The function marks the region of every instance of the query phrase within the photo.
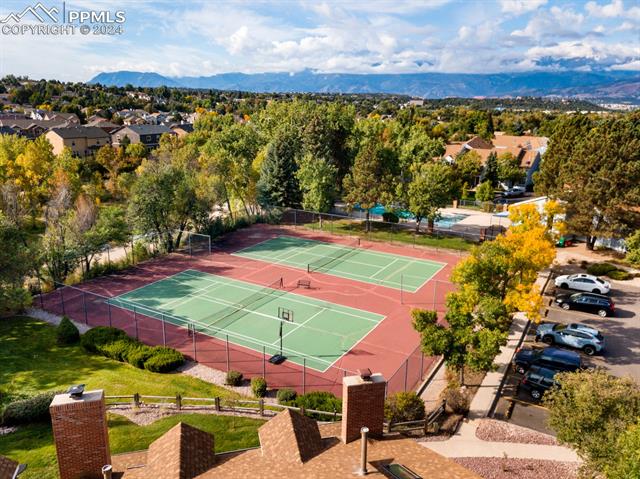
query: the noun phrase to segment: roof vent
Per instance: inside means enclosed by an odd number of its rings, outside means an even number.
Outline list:
[[[370,369],[368,368],[364,368],[362,369],[358,369],[357,371],[359,375],[363,380],[367,381],[371,379],[372,373]]]
[[[84,392],[85,384],[79,384],[70,387],[67,392],[71,398],[77,399],[81,398]]]

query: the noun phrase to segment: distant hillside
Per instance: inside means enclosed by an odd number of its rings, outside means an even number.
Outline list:
[[[162,86],[260,92],[351,93],[383,93],[400,94],[426,98],[467,97],[546,96],[550,95],[596,97],[602,96],[613,97],[640,98],[640,72],[623,71],[609,72],[539,72],[492,74],[458,74],[436,73],[400,74],[322,74],[307,70],[296,74],[282,73],[267,73],[257,74],[227,73],[204,77],[182,77],[168,78],[155,73],[130,72],[126,71],[99,74],[89,82],[107,85],[124,86],[128,84],[145,87],[155,87]]]

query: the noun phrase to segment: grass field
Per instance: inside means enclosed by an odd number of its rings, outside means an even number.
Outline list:
[[[196,326],[198,332],[225,340],[228,335],[229,342],[242,346],[271,355],[280,351],[280,327],[282,331],[283,350],[290,361],[324,372],[385,318],[381,315],[287,292],[276,285],[271,288],[264,288],[254,284],[193,270],[186,270],[179,273],[118,296],[109,301],[113,305],[182,326],[190,323]],[[283,321],[278,315],[281,307],[293,312],[293,322]]]
[[[350,245],[335,244],[289,236],[278,236],[236,252],[235,255],[268,262],[285,265],[314,272],[320,272],[359,281],[415,292],[420,288],[445,265],[441,263],[375,251],[360,247],[356,244]]]
[[[476,243],[457,236],[434,236],[424,233],[415,234],[414,230],[406,228],[400,228],[387,223],[373,222],[370,223],[372,230],[368,232],[365,231],[365,223],[360,221],[340,220],[335,221],[324,221],[321,229],[318,223],[308,223],[301,226],[313,230],[319,230],[328,232],[339,235],[360,236],[372,241],[397,242],[428,247],[432,247],[455,250],[466,251],[470,250]]]
[[[239,396],[225,389],[182,374],[156,374],[98,356],[90,355],[78,346],[60,347],[56,345],[54,327],[26,316],[0,320],[0,382],[2,390],[0,397],[4,398],[52,390],[62,390],[75,383],[86,383],[88,389],[103,388],[108,395],[139,393],[146,395],[173,395],[179,392],[184,396],[239,398]],[[183,421],[216,435],[216,451],[232,450],[258,445],[257,429],[263,422],[258,420],[211,415],[185,414],[166,418],[144,427],[138,426],[119,416],[109,415],[110,440],[113,453],[133,451],[143,449],[178,422]],[[19,427],[18,432],[0,437],[0,454],[29,465],[20,479],[55,479],[58,475],[50,424],[32,424]]]

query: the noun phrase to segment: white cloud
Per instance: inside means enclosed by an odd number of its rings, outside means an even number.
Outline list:
[[[610,68],[613,70],[625,70],[640,71],[640,60],[635,60],[622,64],[614,65]]]
[[[624,12],[624,5],[622,0],[614,0],[609,4],[599,4],[593,1],[588,2],[585,6],[585,8],[590,15],[594,17],[604,17],[609,18],[622,16]]]
[[[601,41],[593,40],[584,40],[580,41],[567,41],[547,46],[539,46],[533,47],[527,50],[525,56],[534,62],[547,59],[556,60],[575,60],[590,61],[598,63],[604,66],[625,63],[638,56],[638,49],[636,45],[625,43],[605,43]]]
[[[500,3],[502,12],[518,15],[533,11],[546,4],[548,0],[500,0]]]
[[[514,37],[538,39],[546,37],[575,37],[580,36],[578,32],[584,21],[584,15],[575,12],[569,9],[564,10],[554,5],[549,11],[543,11],[533,16],[524,29],[519,30],[515,30],[510,34]]]

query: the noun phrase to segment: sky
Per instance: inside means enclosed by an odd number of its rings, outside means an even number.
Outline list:
[[[640,70],[640,1],[626,0],[328,0],[249,1],[238,0],[66,0],[65,11],[124,11],[123,33],[118,35],[70,34],[66,35],[0,34],[0,75],[11,74],[68,81],[87,81],[99,72],[123,70],[155,72],[168,76],[203,76],[226,72],[295,72],[307,69],[321,72],[378,73],[456,72],[485,73],[543,70]],[[14,18],[2,23],[10,13],[19,13],[39,0],[0,0],[0,27],[14,25]],[[41,0],[44,7],[62,9],[62,1]],[[18,23],[39,23],[28,12]]]

